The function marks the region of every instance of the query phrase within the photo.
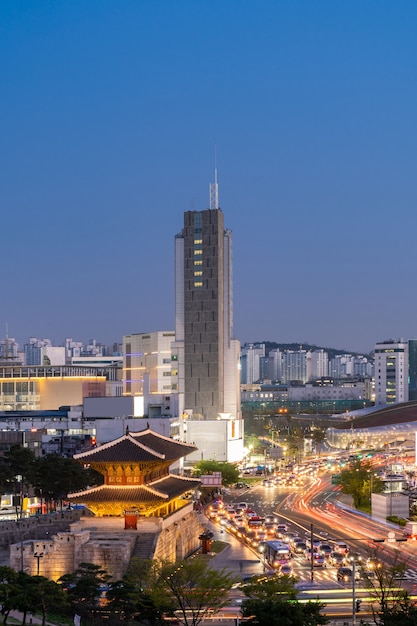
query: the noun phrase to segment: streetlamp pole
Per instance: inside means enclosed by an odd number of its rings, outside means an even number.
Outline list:
[[[356,564],[355,559],[353,556],[352,567],[352,579],[353,577],[352,584],[352,610],[353,626],[356,626],[356,572]]]
[[[37,576],[41,575],[40,574],[40,559],[44,556],[42,552],[39,553],[35,552],[33,557],[37,559]]]

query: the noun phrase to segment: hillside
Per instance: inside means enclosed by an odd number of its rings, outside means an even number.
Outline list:
[[[287,350],[291,350],[296,351],[301,349],[306,350],[315,351],[324,349],[328,354],[330,359],[334,358],[336,355],[345,354],[351,354],[355,356],[365,356],[370,358],[370,354],[363,354],[342,349],[338,349],[326,347],[318,346],[313,344],[293,343],[279,343],[268,341],[261,341],[252,343],[265,343],[265,353],[267,356],[271,350],[278,349],[281,351]]]

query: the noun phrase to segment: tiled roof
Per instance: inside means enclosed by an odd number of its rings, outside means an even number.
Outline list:
[[[75,460],[84,460],[89,463],[118,462],[133,463],[160,460],[164,460],[172,462],[194,451],[197,447],[184,444],[158,434],[148,429],[144,431],[136,433],[129,433],[119,438],[85,452],[73,456]]]
[[[149,429],[138,432],[131,432],[129,435],[139,442],[151,449],[165,455],[166,458],[171,458],[175,459],[180,458],[189,454],[197,449],[196,446],[183,443],[163,436]]]
[[[68,494],[68,499],[72,502],[77,503],[100,502],[117,502],[121,501],[134,503],[145,502],[153,502],[169,500],[197,487],[201,482],[197,479],[185,478],[173,475],[167,477],[146,485],[134,486],[123,486],[103,485],[83,491],[78,493]]]
[[[341,430],[346,429],[368,428],[386,426],[411,422],[417,421],[417,404],[414,400],[414,402],[403,403],[385,407],[368,414],[366,416],[360,417],[348,422],[336,426],[334,427]]]

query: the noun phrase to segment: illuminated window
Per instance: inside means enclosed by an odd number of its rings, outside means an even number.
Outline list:
[[[194,263],[195,266],[201,266],[202,264],[202,260],[195,260]]]
[[[200,288],[204,285],[203,284],[201,281],[198,281],[194,282],[194,287],[199,288]]]
[[[202,251],[201,249],[199,250],[194,250],[194,255],[202,255]]]
[[[194,245],[198,244],[202,244],[202,239],[195,239],[194,241]]]
[[[194,276],[202,276],[203,272],[201,271],[194,271]]]

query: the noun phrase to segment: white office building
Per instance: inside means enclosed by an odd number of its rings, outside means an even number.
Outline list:
[[[261,378],[261,360],[265,355],[265,344],[245,344],[242,349],[241,354],[241,384],[252,384],[259,381]]]
[[[408,371],[409,359],[408,342],[401,339],[397,341],[391,340],[386,341],[376,344],[375,349],[375,404],[380,405],[395,404],[408,401],[409,397],[408,382]]]
[[[150,394],[170,394],[172,390],[171,372],[172,358],[172,344],[175,338],[175,331],[155,331],[157,332],[130,334],[123,337],[123,395],[143,396],[145,380]]]

